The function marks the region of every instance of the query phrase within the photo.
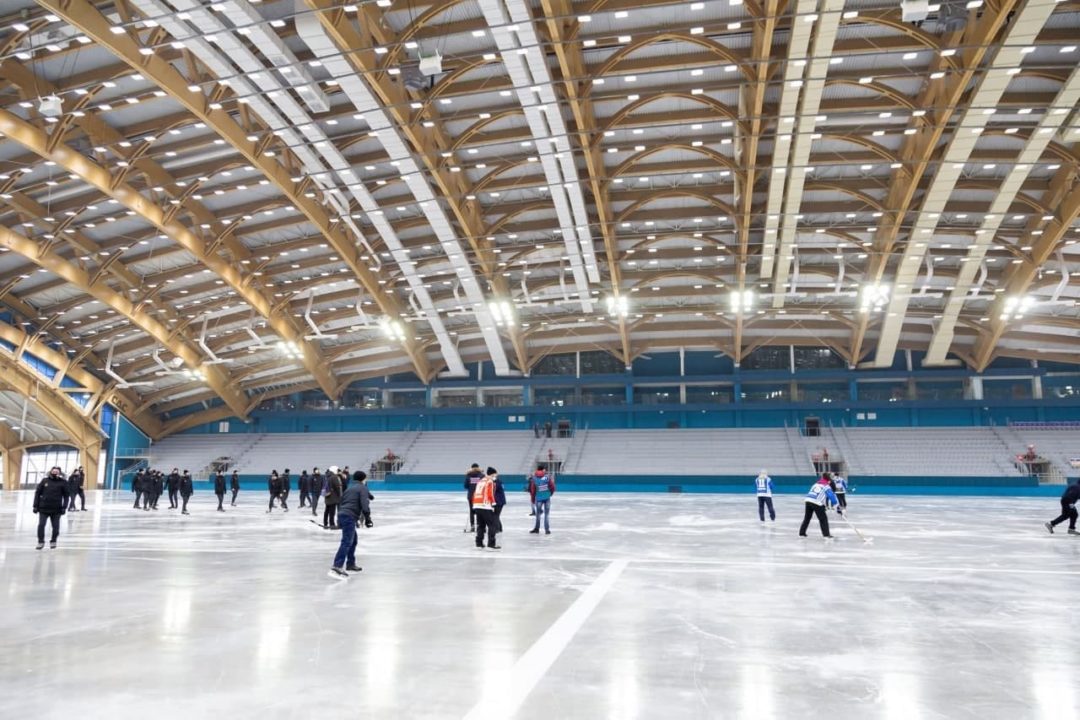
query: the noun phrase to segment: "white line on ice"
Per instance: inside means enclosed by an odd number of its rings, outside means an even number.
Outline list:
[[[465,720],[478,720],[490,718],[509,718],[515,714],[529,694],[563,651],[627,566],[628,560],[616,560],[609,565],[585,591],[518,660],[505,674],[503,678],[486,680],[486,689],[478,704],[465,716]]]

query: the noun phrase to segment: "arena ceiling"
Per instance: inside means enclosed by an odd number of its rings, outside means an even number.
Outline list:
[[[606,0],[374,0],[370,2],[209,0],[6,0],[0,20],[0,300],[25,336],[16,346],[41,343],[123,402],[125,412],[156,421],[192,404],[222,405],[157,426],[166,432],[221,415],[244,416],[264,398],[315,387],[333,397],[354,380],[408,370],[425,379],[463,374],[465,362],[491,359],[499,375],[516,375],[550,352],[603,348],[627,362],[646,350],[667,347],[711,348],[739,359],[756,346],[793,343],[831,347],[852,365],[889,365],[897,348],[926,350],[928,366],[960,362],[981,370],[998,354],[1079,362],[1080,166],[1080,2],[1002,0],[931,4],[925,21],[904,22],[899,4],[880,0]]]

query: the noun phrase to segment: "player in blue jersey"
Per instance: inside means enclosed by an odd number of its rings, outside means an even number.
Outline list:
[[[838,473],[833,473],[831,476],[833,483],[833,488],[837,498],[840,509],[846,509],[847,505],[846,497],[847,487],[847,482],[845,478]]]
[[[835,507],[842,516],[842,511],[839,507],[839,501],[830,486],[830,480],[826,472],[811,488],[805,498],[805,509],[804,518],[800,527],[799,536],[805,537],[812,517],[816,514],[822,534],[826,538],[831,537],[826,510]]]
[[[770,520],[775,521],[775,514],[772,501],[773,491],[773,484],[765,469],[762,469],[759,473],[755,480],[755,484],[759,513],[760,522],[765,522],[765,510],[768,509]]]

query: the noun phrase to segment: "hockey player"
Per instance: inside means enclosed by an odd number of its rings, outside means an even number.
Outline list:
[[[765,522],[765,511],[767,507],[771,522],[775,520],[775,515],[772,498],[773,496],[773,484],[765,469],[761,469],[755,480],[755,484],[760,521]]]
[[[280,499],[281,493],[281,479],[276,470],[272,470],[271,474],[268,480],[269,502],[267,513],[270,513],[274,507],[275,500]]]
[[[491,549],[501,549],[496,540],[497,526],[494,510],[495,498],[495,481],[498,475],[497,470],[492,467],[488,467],[486,475],[482,476],[475,485],[472,497],[472,503],[476,519],[476,530],[475,543],[477,548],[483,548],[485,531],[487,535],[487,547]]]
[[[188,470],[185,469],[180,479],[179,486],[179,493],[182,500],[182,514],[186,515],[190,514],[187,509],[187,505],[190,498],[193,493],[193,485],[192,478]]]
[[[827,473],[823,473],[820,479],[811,487],[806,496],[804,518],[799,531],[800,537],[805,537],[812,517],[817,516],[822,535],[827,538],[831,537],[829,527],[826,508],[836,508],[842,516],[843,511],[839,509],[837,498],[830,487],[830,481]]]
[[[549,522],[550,506],[550,501],[556,489],[554,478],[547,475],[545,464],[539,464],[534,474],[530,477],[529,486],[530,497],[535,507],[536,516],[534,528],[530,533],[538,535],[542,517],[543,521],[545,534],[550,534]]]
[[[466,492],[469,511],[469,527],[463,532],[470,533],[475,532],[475,525],[476,517],[473,502],[473,498],[476,486],[484,475],[477,463],[473,463],[465,476],[463,486]]]
[[[846,479],[840,473],[833,473],[832,476],[833,483],[835,487],[834,491],[841,509],[846,509],[847,505],[846,499],[847,483]]]
[[[1057,517],[1044,525],[1051,534],[1053,534],[1055,526],[1069,519],[1069,524],[1068,533],[1074,535],[1080,534],[1076,528],[1078,516],[1076,505],[1080,500],[1080,481],[1067,487],[1060,499],[1061,509],[1061,514]]]
[[[324,529],[337,529],[336,518],[337,507],[340,503],[343,491],[337,466],[331,466],[327,471],[324,484],[325,488],[323,523]]]
[[[178,468],[174,467],[167,479],[166,486],[170,504],[169,509],[175,509],[179,507],[178,496],[181,477]]]
[[[32,512],[39,515],[37,531],[37,549],[41,550],[44,546],[44,538],[45,526],[47,521],[51,523],[51,532],[50,549],[55,549],[59,533],[60,517],[64,515],[68,506],[69,499],[68,484],[59,467],[53,467],[48,474],[38,485],[34,495]]]
[[[222,471],[218,470],[213,479],[215,493],[218,499],[218,506],[217,510],[224,513],[223,502],[226,490],[226,480]]]
[[[231,475],[230,481],[231,497],[231,506],[235,507],[238,494],[240,490],[240,481],[238,471],[234,469]]]

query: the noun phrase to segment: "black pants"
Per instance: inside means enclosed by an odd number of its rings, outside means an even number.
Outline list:
[[[218,503],[219,501],[218,508],[219,510],[223,510],[223,504],[224,494],[223,492],[221,493],[217,493]]]
[[[473,513],[476,519],[476,547],[484,547],[484,539],[485,531],[487,534],[487,543],[488,547],[495,547],[496,543],[497,521],[493,510],[480,509],[476,509]]]
[[[501,522],[501,514],[505,505],[496,505],[494,508],[494,520],[496,528],[496,533],[501,533],[503,530]]]
[[[320,497],[321,497],[319,492],[315,492],[313,491],[310,496],[310,502],[312,510],[312,515],[317,517],[317,510],[319,502]]]
[[[44,537],[46,521],[51,522],[51,542],[56,542],[59,534],[59,529],[60,519],[63,514],[59,511],[51,513],[39,512],[39,516],[37,532],[38,543],[44,543]]]
[[[235,506],[236,502],[236,499],[239,492],[239,488],[233,488],[231,492],[232,492],[231,505]]]
[[[323,527],[332,527],[335,523],[335,518],[337,509],[337,505],[327,503],[324,508],[323,521]]]
[[[269,502],[269,510],[273,510],[275,499],[279,500],[283,509],[287,511],[287,496],[283,495],[271,494]]]
[[[836,494],[837,498],[840,508],[846,508],[847,506],[846,497],[846,493],[841,492]]]
[[[775,514],[771,497],[760,496],[756,499],[758,500],[759,518],[763,522],[765,518],[765,510],[767,509],[771,520],[775,520]]]
[[[178,499],[178,489],[168,489],[168,495],[170,503],[170,508],[175,508],[179,506]]]
[[[1058,517],[1051,521],[1051,525],[1055,526],[1069,519],[1069,529],[1075,529],[1078,517],[1078,510],[1062,499],[1061,504],[1062,512]]]
[[[308,492],[302,489],[300,492],[300,507],[302,508],[306,506],[308,497]]]
[[[138,509],[140,506],[140,500],[142,496],[142,492],[138,490],[135,491],[135,500],[133,508]]]
[[[474,529],[476,525],[477,514],[473,507],[472,501],[474,492],[471,487],[467,492],[467,499],[469,515],[469,528]]]
[[[806,502],[804,518],[799,533],[800,536],[805,536],[812,517],[817,516],[821,531],[824,537],[830,537],[829,525],[826,511],[824,507],[811,502]]]
[[[186,495],[182,496],[182,511],[185,512],[187,511],[187,506],[190,496]]]

